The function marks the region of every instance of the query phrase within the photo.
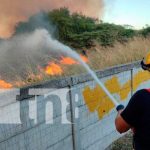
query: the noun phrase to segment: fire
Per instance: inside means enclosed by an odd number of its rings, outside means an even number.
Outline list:
[[[49,66],[46,66],[45,71],[46,74],[51,75],[61,75],[63,72],[62,68],[58,65],[55,63],[51,62],[47,65]]]
[[[62,57],[62,59],[60,61],[61,64],[68,65],[79,64],[77,61],[69,57]],[[86,63],[88,62],[88,58],[86,56],[80,55],[81,59]]]
[[[88,62],[88,58],[86,56],[80,55],[81,59],[86,63]]]
[[[73,59],[69,57],[62,57],[62,60],[61,58],[60,63],[66,65],[70,65],[77,64],[77,62]]]
[[[44,69],[46,74],[51,75],[62,75],[63,71],[62,66],[61,68],[60,64],[65,65],[70,65],[79,64],[79,62],[74,59],[70,57],[66,57],[62,56],[59,62],[57,63],[59,64],[57,64],[53,62],[49,62],[45,69]],[[88,62],[88,58],[86,56],[80,55],[81,59],[86,63]]]
[[[5,82],[7,81],[1,80],[0,81],[0,88],[3,89],[9,89],[13,87],[10,83]]]

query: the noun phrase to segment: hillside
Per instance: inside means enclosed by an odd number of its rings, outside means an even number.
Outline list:
[[[128,25],[122,26],[113,24],[105,23],[96,19],[84,16],[81,14],[71,14],[65,7],[60,9],[54,10],[48,13],[41,13],[31,17],[27,23],[20,23],[17,27],[15,35],[24,34],[32,32],[36,29],[42,28],[47,29],[50,33],[52,37],[65,44],[69,46],[82,55],[90,67],[94,70],[100,70],[108,67],[130,62],[142,59],[145,54],[146,54],[150,47],[150,36],[149,38],[150,31],[150,27],[147,27],[140,30],[136,30],[132,27]],[[37,63],[33,63],[34,55],[27,57],[27,63],[20,63],[21,68],[19,71],[14,69],[12,61],[9,67],[15,71],[14,77],[12,82],[7,76],[2,76],[8,78],[1,78],[6,81],[9,79],[14,86],[25,86],[29,84],[32,84],[46,80],[57,78],[61,78],[64,76],[77,75],[75,74],[85,73],[85,69],[80,65],[76,62],[70,58],[63,56],[55,56],[48,52],[48,54],[43,52],[40,53],[40,59]],[[12,71],[10,74],[10,70],[11,69],[7,68],[9,72],[4,73],[12,76]],[[24,58],[24,55],[21,57]]]
[[[34,30],[36,28],[47,28],[55,37],[55,38],[64,43],[72,47],[73,48],[80,48],[78,49],[89,48],[95,46],[95,42],[100,44],[101,46],[105,47],[110,46],[110,47],[114,46],[116,42],[123,44],[127,43],[129,40],[134,38],[135,37],[147,38],[149,36],[150,32],[150,28],[148,25],[147,27],[140,30],[135,30],[133,26],[128,25],[124,25],[124,26],[106,23],[97,19],[84,16],[81,14],[75,13],[71,14],[67,8],[60,8],[62,9],[57,9],[52,11],[48,13],[41,13],[31,17],[27,23],[21,23],[17,26],[16,33],[16,34],[20,33]]]
[[[131,39],[135,37],[138,37],[147,38],[150,32],[150,27],[140,30],[135,30],[132,26],[128,25],[123,26],[119,25],[111,24],[107,23],[103,23],[103,21],[100,21],[96,19],[87,17],[76,13],[71,15],[67,8],[61,8],[63,9],[55,10],[53,11],[48,13],[49,20],[56,26],[58,31],[58,35],[57,39],[73,47],[74,48],[89,48],[94,46],[96,42],[100,44],[102,46],[114,46],[116,42],[121,42],[119,43],[123,44],[127,42]]]

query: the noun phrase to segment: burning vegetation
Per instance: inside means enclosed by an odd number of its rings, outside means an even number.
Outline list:
[[[5,82],[7,81],[1,80],[0,81],[0,89],[9,89],[13,87],[13,85],[9,83]]]
[[[57,64],[53,62],[50,61],[48,64],[45,68],[46,69],[44,69],[46,74],[49,75],[53,76],[58,75],[62,75],[63,74],[63,70],[61,66],[62,65],[79,65],[79,63],[74,59],[70,57],[66,57],[62,56],[60,61],[58,63],[60,64]],[[80,55],[81,59],[85,62],[87,63],[88,62],[88,58],[86,56]]]
[[[26,86],[28,82],[29,83],[33,83],[38,81],[42,81],[45,76],[47,77],[58,76],[62,76],[64,74],[64,70],[63,66],[70,66],[75,65],[73,66],[79,65],[79,62],[72,58],[67,56],[68,57],[62,56],[61,56],[59,61],[55,62],[51,61],[49,61],[45,67],[38,66],[37,69],[37,73],[35,74],[31,72],[28,74],[27,79],[26,81],[15,81],[13,82],[12,80],[12,83],[8,83],[8,82],[4,80],[0,80],[0,89],[9,89],[15,87]],[[81,59],[85,62],[87,63],[88,62],[88,58],[86,56],[80,55]]]
[[[2,30],[5,24],[0,27],[0,37],[7,37],[12,36],[11,39],[0,40],[0,87],[5,89],[15,87],[19,87],[40,82],[44,80],[54,79],[53,78],[66,76],[83,72],[84,69],[80,66],[78,61],[69,56],[68,51],[70,49],[67,45],[71,46],[72,48],[80,50],[83,55],[80,55],[81,59],[85,62],[89,64],[91,68],[98,70],[110,66],[122,63],[130,62],[136,60],[141,59],[146,51],[150,47],[149,40],[150,31],[150,27],[140,30],[135,30],[131,27],[126,27],[118,25],[100,22],[99,23],[98,19],[88,17],[91,15],[83,16],[87,13],[85,10],[83,14],[75,13],[71,12],[79,12],[73,10],[69,13],[70,7],[69,9],[65,8],[57,9],[45,14],[46,16],[46,21],[40,18],[31,18],[27,23],[16,24],[16,23],[29,20],[28,19],[32,14],[32,13],[23,20],[18,20],[15,22],[15,27],[10,25],[10,30],[3,30],[4,31],[8,31],[9,33],[3,34]],[[55,27],[50,25],[50,22],[57,26],[58,36],[53,35],[55,31]],[[12,20],[7,19],[6,23]],[[55,36],[58,39],[54,39]],[[37,23],[36,19],[39,21]],[[84,49],[89,49],[85,51]],[[12,37],[13,32],[14,34]]]
[[[61,75],[63,72],[62,68],[57,64],[56,64],[52,62],[51,61],[48,65],[47,67],[46,65],[45,72],[46,74],[54,76],[52,75]]]

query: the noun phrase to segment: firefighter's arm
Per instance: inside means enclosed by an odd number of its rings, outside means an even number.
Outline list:
[[[120,105],[116,108],[118,112],[116,119],[115,120],[115,125],[118,132],[121,133],[127,132],[131,127],[122,117],[121,115],[120,115],[124,108],[124,106],[122,105]]]

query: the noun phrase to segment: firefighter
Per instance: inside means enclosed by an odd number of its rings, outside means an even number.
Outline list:
[[[115,124],[116,128],[119,133],[124,133],[128,131],[130,128],[133,132],[133,145],[135,150],[150,150],[150,89],[144,89],[137,91],[132,97],[129,102],[125,109],[123,105],[119,105],[116,109],[118,112],[117,116],[115,120]],[[141,65],[141,67],[145,70],[150,71],[150,53],[142,60]]]

